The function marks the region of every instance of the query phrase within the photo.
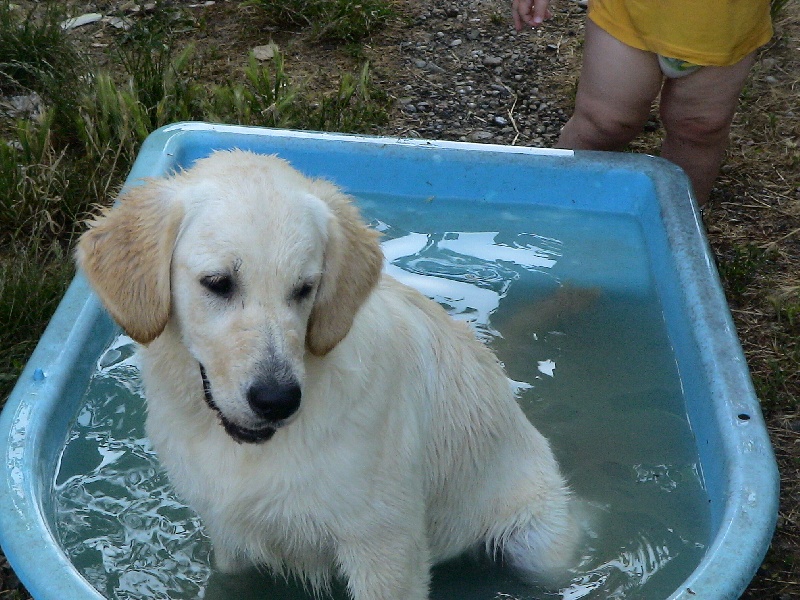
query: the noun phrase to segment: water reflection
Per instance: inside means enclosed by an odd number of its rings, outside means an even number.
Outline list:
[[[490,325],[490,317],[498,308],[513,282],[519,279],[521,271],[546,272],[554,266],[560,256],[560,243],[556,240],[522,233],[501,242],[505,235],[498,232],[449,232],[432,234],[414,233],[399,234],[384,224],[382,230],[389,239],[382,244],[386,260],[385,271],[400,281],[415,288],[444,306],[453,317],[473,323],[480,336],[493,336],[498,334]]]

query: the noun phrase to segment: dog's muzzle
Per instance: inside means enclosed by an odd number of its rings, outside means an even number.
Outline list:
[[[261,428],[254,429],[246,428],[232,422],[226,417],[215,403],[210,383],[204,367],[199,364],[205,401],[210,408],[216,412],[225,431],[236,441],[242,443],[260,443],[271,439],[278,428],[277,424],[292,416],[299,408],[301,397],[301,391],[299,386],[295,384],[282,384],[274,382],[254,384],[248,391],[247,397],[250,407],[257,416],[265,421],[277,425],[267,425]]]

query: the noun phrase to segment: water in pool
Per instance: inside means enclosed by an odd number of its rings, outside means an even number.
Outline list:
[[[499,565],[464,557],[434,569],[432,599],[545,599],[667,598],[696,566],[703,554],[708,537],[707,500],[682,396],[681,383],[652,280],[642,234],[635,218],[522,205],[372,196],[359,198],[364,214],[383,233],[388,272],[441,302],[455,318],[471,321],[481,339],[493,347],[516,383],[520,402],[531,420],[549,438],[570,484],[587,508],[589,533],[571,583],[557,592],[526,584]],[[144,405],[132,342],[120,334],[99,359],[61,457],[55,483],[56,527],[64,548],[87,579],[108,598],[214,598],[261,599],[311,598],[299,585],[255,572],[233,578],[216,573],[209,567],[211,548],[200,519],[175,496],[144,434]],[[346,598],[342,589],[335,589],[336,598]]]

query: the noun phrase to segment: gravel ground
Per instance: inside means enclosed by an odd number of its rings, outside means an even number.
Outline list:
[[[394,89],[401,115],[395,119],[397,134],[427,138],[551,147],[569,116],[564,108],[574,94],[575,84],[574,74],[582,38],[585,6],[578,2],[571,2],[561,8],[551,22],[536,31],[515,32],[510,26],[510,2],[472,0],[467,2],[447,2],[423,9],[415,15],[413,25],[403,31],[409,37],[399,42],[400,54],[405,60],[405,66],[395,72],[400,79],[382,84]]]

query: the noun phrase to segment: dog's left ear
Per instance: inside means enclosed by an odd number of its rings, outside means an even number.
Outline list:
[[[363,222],[358,211],[347,196],[340,192],[334,185],[322,180],[313,182],[313,192],[329,206],[333,215],[328,225],[328,240],[324,256],[324,270],[311,315],[306,335],[306,345],[313,354],[321,356],[331,351],[348,333],[358,310],[380,279],[383,261],[383,255],[379,242],[379,233],[368,228]]]

